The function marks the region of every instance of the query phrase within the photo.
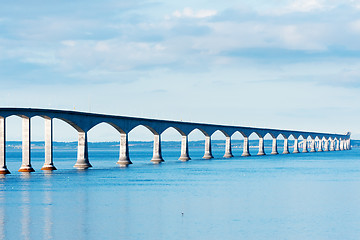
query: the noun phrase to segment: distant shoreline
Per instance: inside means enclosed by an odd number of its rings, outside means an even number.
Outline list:
[[[119,148],[120,144],[119,141],[112,141],[108,142],[88,142],[89,148]],[[67,142],[59,142],[53,141],[53,149],[77,149],[77,141]],[[129,141],[129,147],[138,147],[151,148],[153,145],[153,141]],[[6,141],[6,147],[10,149],[22,149],[22,141]],[[177,141],[162,141],[162,147],[168,147],[181,148],[181,140]],[[197,141],[189,141],[189,148],[204,148],[204,140],[199,140]],[[223,140],[212,140],[212,148],[225,148],[225,139]],[[44,149],[44,141],[31,141],[31,149]],[[243,140],[232,140],[232,148],[242,148],[243,144]],[[354,148],[360,148],[360,140],[351,140],[351,146]],[[258,148],[258,140],[249,140],[250,148]],[[264,140],[264,148],[271,148],[272,144],[272,139]],[[278,148],[283,148],[283,143],[282,139],[278,139]],[[289,140],[289,147],[293,147],[293,140]]]

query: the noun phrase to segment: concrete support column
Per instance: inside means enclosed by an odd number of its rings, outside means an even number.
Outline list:
[[[192,159],[190,158],[189,154],[188,147],[188,135],[184,135],[182,136],[181,147],[181,155],[179,159],[180,161],[184,161],[184,162]]]
[[[330,143],[330,151],[334,151],[335,149],[335,140],[332,140],[331,138]]]
[[[47,118],[44,118],[45,122],[45,161],[43,167],[40,169],[43,170],[56,170],[56,168],[53,163],[53,129],[52,120],[53,119],[45,117]]]
[[[351,150],[351,140],[350,137],[347,141],[348,150]]]
[[[22,164],[19,170],[17,171],[22,172],[34,172],[34,170],[31,165],[31,157],[30,153],[31,149],[30,140],[30,118],[23,116],[22,119]]]
[[[325,139],[324,146],[324,151],[329,151],[329,140],[327,139]]]
[[[118,163],[120,167],[125,167],[132,163],[130,160],[129,156],[128,139],[128,134],[126,133],[120,133],[120,149],[119,160],[117,161],[117,165]]]
[[[336,149],[336,151],[340,151],[340,140],[337,140],[336,145],[335,151]]]
[[[161,148],[161,136],[158,134],[154,134],[153,152],[153,156],[151,160],[154,164],[158,164],[164,161],[162,157]]]
[[[227,135],[226,140],[225,153],[223,157],[226,158],[232,158],[233,156],[231,148],[231,138],[232,137],[228,136]]]
[[[78,132],[78,144],[77,161],[74,167],[80,169],[86,169],[93,166],[89,163],[88,154],[88,145],[87,132]]]
[[[259,148],[257,156],[258,155],[265,155],[264,146],[264,139],[265,138],[261,137],[259,139]]]
[[[311,146],[310,144],[311,148],[310,152],[316,152],[315,147],[315,139],[311,139]]]
[[[284,145],[283,154],[289,154],[290,153],[288,147],[288,138],[284,138]]]
[[[344,149],[344,140],[340,140],[340,150],[343,151]]]
[[[293,153],[299,153],[298,144],[298,140],[296,137],[294,140],[294,148]]]
[[[10,172],[7,168],[6,163],[6,139],[5,135],[6,131],[5,126],[5,118],[1,117],[0,118],[0,174],[10,174]]]
[[[203,158],[204,159],[212,159],[213,157],[211,149],[211,138],[210,136],[206,136],[205,139],[205,152]]]
[[[301,152],[306,153],[308,152],[307,147],[307,139],[305,139],[302,141],[303,145],[303,151]]]
[[[274,136],[272,142],[272,150],[271,154],[274,155],[278,154],[277,147],[277,140]]]
[[[243,149],[243,153],[242,156],[250,156],[249,149],[249,141],[248,137],[244,137]]]
[[[318,152],[322,152],[323,151],[322,147],[323,149],[323,143],[322,139],[318,141],[318,146],[317,150]]]

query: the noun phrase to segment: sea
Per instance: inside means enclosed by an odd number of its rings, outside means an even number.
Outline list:
[[[126,168],[121,168],[115,164],[119,157],[118,148],[89,148],[89,158],[93,168],[86,170],[78,170],[72,167],[76,161],[76,149],[54,149],[54,163],[58,170],[51,172],[40,171],[44,161],[44,149],[32,149],[32,164],[36,172],[32,173],[21,173],[17,172],[21,164],[21,149],[11,149],[7,151],[7,165],[12,174],[0,177],[0,239],[75,239],[79,240],[102,239],[150,240],[175,239],[237,240],[242,239],[360,239],[360,149],[355,148],[349,151],[342,151],[256,156],[257,148],[251,148],[252,157],[241,157],[241,149],[233,149],[234,158],[227,159],[223,158],[224,148],[213,147],[214,160],[203,160],[203,148],[190,148],[191,161],[179,162],[180,149],[172,147],[162,149],[165,162],[158,165],[151,164],[152,151],[151,147],[130,147],[130,157],[133,164]],[[272,151],[267,148],[267,153]]]

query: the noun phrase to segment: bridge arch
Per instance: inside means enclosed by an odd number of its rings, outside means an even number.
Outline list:
[[[195,127],[197,128],[192,129],[189,133],[189,135],[193,133],[193,132],[197,130],[203,133],[205,137],[210,137],[210,136],[206,131],[201,128]]]
[[[243,132],[239,131],[235,131],[231,136],[231,146],[232,152],[234,155],[235,156],[241,156],[241,155],[243,152],[243,146],[244,136],[246,136]]]
[[[128,146],[129,158],[141,163],[145,163],[149,162],[145,159],[151,159],[152,155],[153,155],[154,139],[154,134],[149,128],[141,124],[134,127],[127,133],[128,139]],[[141,148],[141,151],[138,150]]]
[[[103,124],[110,126],[116,130],[120,133],[125,134],[125,131],[117,125],[116,124],[109,121],[101,121],[97,123],[91,127],[88,131],[89,132],[100,125],[105,125]]]
[[[177,155],[181,156],[181,150],[183,137],[187,137],[186,134],[179,129],[171,126],[172,127],[168,127],[163,131],[161,133],[161,140],[163,144],[161,144],[163,157],[165,159],[172,159],[174,156],[175,151]]]
[[[201,159],[204,155],[203,149],[205,149],[206,143],[206,138],[210,138],[210,135],[202,129],[200,128],[195,128],[191,130],[187,136],[188,136],[189,144],[189,154],[192,159],[194,158],[197,159]],[[204,138],[205,136],[205,140]]]
[[[162,131],[161,132],[160,134],[162,135],[162,134],[170,129],[173,129],[177,131],[181,136],[185,136],[187,134],[180,129],[180,128],[174,126],[170,126],[168,127]]]
[[[223,130],[219,129],[217,130],[211,134],[212,142],[212,153],[215,157],[220,158],[224,156],[224,157],[228,158],[232,157],[231,146],[227,146],[227,144],[231,144],[231,141],[230,136]],[[224,149],[224,153],[220,153],[221,150],[219,149]],[[222,142],[217,142],[220,140],[222,140]],[[225,140],[224,138],[225,136]]]
[[[155,129],[148,125],[143,124],[139,124],[133,127],[129,130],[129,133],[135,129],[136,128],[140,126],[141,128],[141,126],[146,128],[155,135],[159,135],[159,134]]]

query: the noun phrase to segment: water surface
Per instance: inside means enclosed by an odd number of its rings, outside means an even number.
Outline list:
[[[166,163],[159,165],[150,164],[151,149],[131,149],[131,160],[135,163],[128,168],[122,169],[116,166],[119,151],[104,149],[90,150],[90,159],[94,168],[84,171],[73,169],[77,152],[72,150],[54,152],[55,164],[58,170],[50,174],[40,171],[43,161],[43,151],[37,150],[32,151],[33,165],[37,171],[31,174],[19,173],[21,154],[19,150],[7,151],[8,167],[12,174],[0,179],[0,239],[209,239],[360,239],[360,150],[354,149],[350,151],[297,154],[270,156],[237,157],[230,159],[222,159],[223,149],[213,149],[216,158],[212,160],[202,160],[203,149],[192,149],[190,153],[193,160],[184,163],[177,160],[179,153],[178,149],[162,149]]]

